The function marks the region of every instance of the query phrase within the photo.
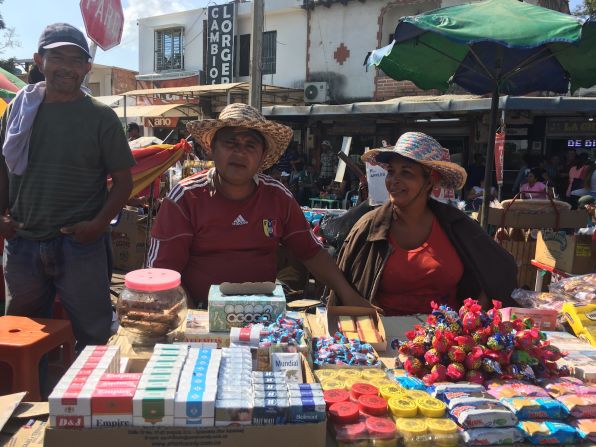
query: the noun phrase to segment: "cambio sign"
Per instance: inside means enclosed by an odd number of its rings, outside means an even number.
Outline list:
[[[234,31],[234,10],[235,4],[230,3],[224,5],[210,6],[208,9],[208,46],[207,50],[208,58],[208,65],[207,78],[209,84],[217,84],[232,83],[233,69],[234,45],[233,41]]]

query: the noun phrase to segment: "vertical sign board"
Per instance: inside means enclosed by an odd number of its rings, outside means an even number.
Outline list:
[[[229,4],[217,5],[208,7],[208,22],[207,57],[208,66],[207,69],[207,84],[223,84],[233,82],[234,40],[234,17],[235,3],[227,3]]]
[[[499,186],[503,186],[503,175],[504,153],[504,146],[506,138],[505,132],[497,132],[495,136],[494,154],[495,160],[496,179]]]

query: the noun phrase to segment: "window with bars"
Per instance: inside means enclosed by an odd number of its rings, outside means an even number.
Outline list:
[[[262,66],[262,73],[263,75],[276,73],[276,43],[277,31],[269,31],[263,33]],[[238,64],[238,76],[249,76],[250,70],[250,34],[244,34],[239,36],[240,40],[240,45],[238,51],[239,57],[234,59],[234,65]],[[234,44],[237,45],[237,40],[234,36]]]
[[[183,39],[184,29],[182,28],[171,28],[155,31],[155,71],[180,70],[184,69]]]

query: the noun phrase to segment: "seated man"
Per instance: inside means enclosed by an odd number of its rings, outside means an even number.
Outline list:
[[[180,272],[192,306],[206,305],[210,285],[225,282],[275,281],[276,277],[276,252],[280,243],[288,248],[308,269],[314,276],[349,302],[368,304],[347,282],[331,257],[314,236],[300,208],[290,193],[280,182],[260,173],[274,164],[291,140],[292,130],[287,126],[266,120],[255,108],[238,103],[227,106],[218,118],[191,122],[187,127],[195,139],[211,154],[215,167],[184,179],[164,199],[152,231],[152,240],[148,257],[148,266],[172,269]]]

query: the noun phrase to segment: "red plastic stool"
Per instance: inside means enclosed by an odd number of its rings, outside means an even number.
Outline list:
[[[63,360],[66,368],[73,362],[75,341],[69,320],[34,319],[15,316],[1,316],[0,321],[0,357],[12,370],[12,386],[11,393],[27,391],[27,401],[37,401],[41,399],[40,392],[38,366],[43,355],[63,345]]]

